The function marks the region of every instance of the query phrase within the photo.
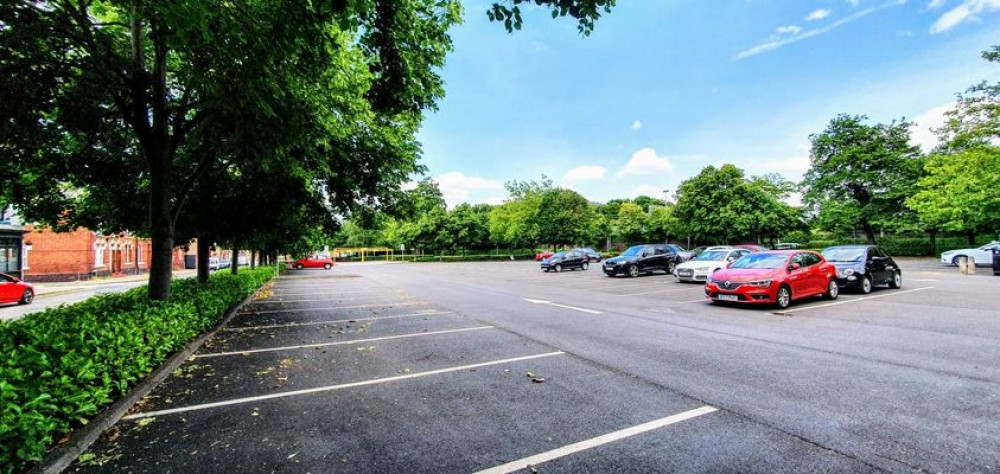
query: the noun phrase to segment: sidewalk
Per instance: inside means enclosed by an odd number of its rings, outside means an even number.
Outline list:
[[[36,295],[54,294],[84,289],[88,289],[97,288],[108,285],[119,285],[124,283],[139,282],[144,282],[148,281],[149,275],[147,272],[133,275],[115,276],[98,277],[88,280],[84,280],[68,282],[42,282],[36,283],[28,281],[28,283],[32,284],[35,288]],[[174,279],[193,277],[197,275],[196,269],[185,269],[183,270],[176,270],[172,273]]]

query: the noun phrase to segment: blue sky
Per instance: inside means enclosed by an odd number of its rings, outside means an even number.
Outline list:
[[[925,146],[935,143],[927,128],[937,126],[957,93],[982,80],[1000,81],[1000,66],[982,61],[980,52],[1000,43],[1000,0],[621,0],[611,14],[601,19],[591,37],[581,37],[570,19],[553,20],[547,10],[529,9],[523,30],[510,35],[484,15],[489,1],[465,1],[465,23],[452,30],[455,49],[442,72],[448,92],[436,111],[429,114],[419,135],[429,176],[437,180],[450,206],[463,202],[503,202],[505,180],[539,179],[542,174],[596,202],[645,194],[660,197],[709,164],[733,163],[753,174],[776,172],[797,181],[808,167],[809,135],[820,132],[837,113],[865,114],[880,123],[902,118],[918,122],[913,140]]]

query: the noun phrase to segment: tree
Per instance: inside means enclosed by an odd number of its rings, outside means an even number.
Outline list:
[[[939,134],[940,144],[936,151],[943,154],[959,152],[966,149],[1000,143],[1000,82],[991,84],[984,81],[971,87],[963,94],[959,94],[955,109],[946,114],[948,120],[942,128],[935,131]],[[1000,64],[1000,46],[995,46],[990,50],[983,52],[982,57],[988,61]]]
[[[617,217],[612,224],[615,236],[628,244],[635,243],[645,239],[647,232],[647,215],[641,206],[632,202],[625,202],[620,205]]]
[[[805,201],[815,208],[825,201],[834,200],[845,206],[850,206],[869,242],[875,243],[875,228],[891,227],[906,219],[904,201],[921,173],[919,149],[909,143],[909,123],[904,121],[887,124],[865,125],[866,116],[838,115],[822,133],[812,135],[811,166],[802,184],[806,187]]]
[[[674,214],[674,204],[668,203],[660,207],[655,208],[649,213],[648,220],[648,230],[647,234],[650,241],[657,241],[668,242],[671,236],[677,237],[683,233],[681,224]]]
[[[491,21],[503,22],[507,31],[520,30],[523,24],[520,8],[521,4],[545,6],[549,7],[553,18],[561,16],[570,16],[578,20],[578,31],[586,36],[590,35],[602,13],[610,13],[611,9],[616,4],[616,0],[508,0],[504,3],[494,3],[487,13],[488,17]]]
[[[574,191],[566,189],[551,189],[541,193],[538,203],[537,211],[530,221],[537,230],[539,241],[554,245],[568,245],[592,241],[594,234],[594,211],[587,200],[582,196]]]
[[[1000,169],[1000,147],[978,146],[953,154],[933,154],[924,162],[927,175],[919,180],[916,193],[905,202],[908,206],[916,211],[922,223],[931,228],[944,231],[964,232],[968,235],[970,245],[975,245],[975,235],[977,231],[995,231],[1000,229],[1000,173],[995,171]]]

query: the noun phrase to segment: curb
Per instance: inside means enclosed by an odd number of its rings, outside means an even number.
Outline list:
[[[189,343],[186,347],[173,355],[121,398],[114,402],[86,425],[72,433],[68,442],[52,451],[40,462],[28,471],[27,474],[57,474],[64,471],[108,429],[115,425],[137,402],[148,394],[207,341],[228,324],[245,304],[258,294],[263,285],[228,311],[216,326]]]

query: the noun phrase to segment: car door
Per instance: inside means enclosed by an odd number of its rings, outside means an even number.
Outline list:
[[[16,300],[14,294],[16,288],[12,278],[5,275],[0,274],[0,303],[4,303]]]
[[[871,247],[868,252],[868,256],[874,284],[881,284],[889,281],[889,271],[887,267],[887,261],[888,259],[884,253],[876,247]]]
[[[810,294],[814,283],[810,278],[810,272],[804,261],[805,257],[805,253],[797,253],[788,262],[790,269],[793,265],[798,264],[799,268],[791,270],[788,274],[788,283],[792,290],[793,297],[796,298]]]
[[[566,258],[563,264],[564,268],[577,268],[582,267],[583,260],[582,256],[582,252],[578,251],[572,251],[567,254]]]
[[[656,267],[655,268],[659,270],[667,270],[669,263],[673,258],[673,254],[667,246],[663,245],[655,245],[654,248],[654,253],[656,261],[655,263]]]
[[[825,292],[828,280],[828,276],[824,273],[821,264],[822,258],[815,254],[808,252],[803,254],[804,267],[807,272],[810,286],[808,292],[813,295],[817,294],[821,294]]]
[[[992,251],[1000,246],[1000,245],[996,244],[990,244],[984,246],[977,249],[973,256],[977,265],[992,265]]]

